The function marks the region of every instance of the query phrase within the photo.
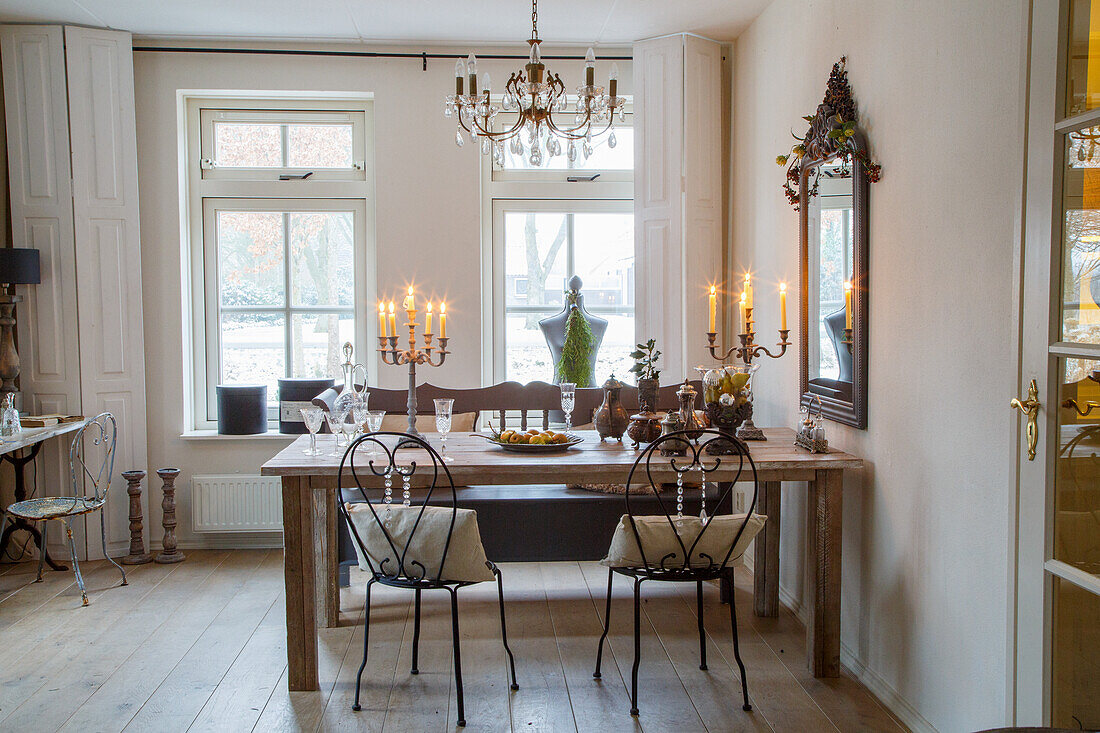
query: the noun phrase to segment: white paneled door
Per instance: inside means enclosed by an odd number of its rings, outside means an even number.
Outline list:
[[[1032,4],[1026,200],[1022,276],[1021,377],[1014,409],[1020,410],[1015,659],[1011,690],[1016,725],[1078,730],[1100,730],[1100,459],[1100,235],[1100,0],[1037,0]]]

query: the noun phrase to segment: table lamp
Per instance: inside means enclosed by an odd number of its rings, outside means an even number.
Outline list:
[[[16,322],[14,313],[16,304],[24,299],[20,296],[14,294],[12,286],[18,284],[39,284],[41,280],[39,250],[30,248],[0,248],[0,333],[0,393],[0,397],[7,393],[17,391],[15,381],[19,374],[20,364],[15,345],[14,330]]]

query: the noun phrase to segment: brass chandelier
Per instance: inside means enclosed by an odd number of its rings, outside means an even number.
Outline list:
[[[444,116],[455,116],[459,127],[455,136],[456,146],[464,145],[464,132],[472,140],[481,139],[481,153],[491,155],[498,165],[504,165],[506,140],[512,155],[525,157],[531,166],[538,167],[546,160],[563,153],[562,142],[569,162],[576,161],[579,146],[585,160],[593,154],[592,139],[609,132],[608,147],[615,148],[614,124],[616,115],[623,121],[626,99],[617,96],[617,65],[612,63],[607,90],[595,84],[595,55],[592,48],[588,49],[585,59],[585,82],[576,89],[577,95],[571,111],[565,85],[559,75],[551,73],[542,62],[537,26],[537,0],[532,0],[532,25],[529,60],[523,70],[512,73],[505,86],[505,92],[498,105],[492,101],[490,74],[482,72],[479,83],[476,58],[472,53],[465,62],[460,59],[455,66],[455,93],[445,97]],[[494,120],[501,111],[518,115],[515,123],[505,129],[494,130]],[[575,113],[572,122],[561,122],[571,112]]]

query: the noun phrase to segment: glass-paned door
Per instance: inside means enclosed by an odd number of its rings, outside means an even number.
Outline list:
[[[1015,724],[1089,730],[1100,729],[1100,350],[1100,0],[1037,0],[1032,7],[1031,66],[1024,249],[1020,400],[1028,399],[1028,386],[1034,380],[1038,410],[1030,427],[1030,418],[1021,415],[1019,459],[1017,601],[1015,664]]]

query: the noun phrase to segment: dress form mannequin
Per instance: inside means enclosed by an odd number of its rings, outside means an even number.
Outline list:
[[[597,355],[608,325],[608,320],[591,315],[584,309],[583,297],[579,292],[583,283],[579,277],[573,275],[568,284],[570,289],[567,293],[566,303],[561,312],[540,320],[539,325],[551,353],[554,366],[553,383],[559,383],[556,366],[560,361],[566,337],[566,324],[572,308],[577,307],[591,329],[596,343],[590,357],[589,374],[589,383],[578,387],[595,386],[594,369]]]

